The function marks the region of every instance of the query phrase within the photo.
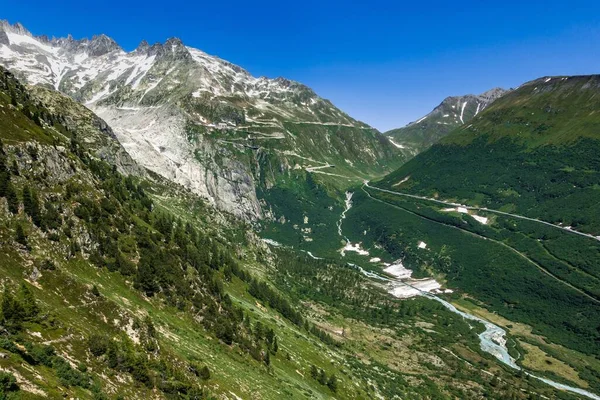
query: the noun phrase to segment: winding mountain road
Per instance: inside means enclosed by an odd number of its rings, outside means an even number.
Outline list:
[[[426,197],[388,190],[369,185],[369,181],[365,181],[363,186],[371,189],[395,195],[433,202],[444,205],[456,207],[463,207],[469,210],[479,211],[483,211],[516,218],[530,221],[543,224],[552,227],[574,234],[590,238],[595,240],[600,241],[600,236],[596,236],[571,229],[541,220],[520,215],[482,207],[469,206]]]
[[[450,228],[455,229],[477,238],[495,243],[503,247],[516,254],[545,274],[562,284],[567,286],[589,299],[595,303],[600,304],[600,300],[581,289],[562,279],[538,263],[534,261],[525,254],[503,242],[461,228],[456,226],[440,222],[394,204],[391,204],[383,200],[373,197],[369,192],[364,189],[365,185],[363,185],[362,189],[367,195],[371,199],[386,205],[390,207],[398,209],[415,216]],[[448,205],[453,203],[444,203]],[[368,184],[367,187],[372,188]]]

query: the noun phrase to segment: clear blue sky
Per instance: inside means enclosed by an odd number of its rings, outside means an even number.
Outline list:
[[[527,80],[546,75],[600,73],[600,1],[470,1],[398,1],[284,1],[168,1],[162,0],[48,1],[4,1],[0,17],[13,23],[18,21],[35,34],[62,36],[70,33],[77,38],[103,33],[112,37],[127,50],[134,49],[143,38],[152,43],[176,36],[188,45],[219,56],[245,68],[255,75],[282,76],[304,83],[351,115],[382,130],[399,127],[425,114],[447,96],[482,92],[493,87],[515,87]]]

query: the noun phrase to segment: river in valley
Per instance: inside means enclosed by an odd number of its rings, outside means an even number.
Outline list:
[[[431,293],[420,289],[407,283],[400,279],[393,279],[365,270],[358,266],[352,265],[369,278],[383,281],[387,283],[389,293],[393,294],[398,292],[398,288],[407,286],[419,292],[419,295],[426,297],[439,302],[452,312],[457,314],[468,320],[479,322],[484,325],[485,329],[479,336],[481,349],[490,354],[506,365],[517,370],[522,370],[522,369],[510,355],[506,346],[506,331],[502,328],[488,321],[474,315],[458,310],[454,305]],[[541,381],[557,389],[575,393],[596,400],[600,400],[600,396],[580,388],[570,386],[544,378],[523,370],[524,374]]]
[[[485,330],[479,334],[480,346],[483,351],[492,355],[507,366],[516,370],[522,370],[524,374],[541,381],[555,388],[584,396],[596,400],[600,400],[600,396],[583,389],[556,382],[533,374],[521,368],[510,355],[506,346],[506,330],[488,321],[476,316],[459,310],[449,302],[435,295],[434,293],[443,293],[439,284],[430,278],[417,280],[410,278],[412,271],[406,269],[398,259],[394,265],[386,264],[385,272],[394,277],[388,277],[366,270],[355,264],[349,264],[369,278],[385,282],[389,293],[396,297],[405,298],[417,295],[423,296],[439,302],[452,312],[457,314],[468,320],[479,322],[484,325]],[[347,213],[352,207],[352,193],[346,191],[345,208],[337,224],[339,236],[346,240],[346,245],[341,251],[342,257],[346,251],[354,251],[361,255],[368,256],[369,252],[361,248],[359,243],[353,245],[348,238],[343,235],[342,225]],[[420,241],[419,248],[425,248],[426,244]]]

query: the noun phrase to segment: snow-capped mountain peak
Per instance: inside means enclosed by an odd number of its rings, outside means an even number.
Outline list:
[[[2,21],[0,25],[0,63],[13,72],[21,81],[58,90],[84,104],[108,123],[127,152],[141,165],[206,197],[222,208],[251,219],[261,216],[261,207],[256,196],[253,174],[264,179],[248,158],[247,149],[265,149],[281,164],[275,168],[282,173],[302,161],[319,159],[322,164],[347,165],[351,171],[359,160],[367,169],[381,171],[394,161],[398,151],[373,128],[353,119],[304,85],[284,78],[255,77],[239,66],[186,45],[179,38],[171,38],[162,43],[150,44],[143,40],[135,50],[127,52],[106,35],[95,36],[91,39],[53,38],[33,35],[20,25]],[[294,160],[286,160],[293,153]]]
[[[87,104],[109,101],[123,105],[142,103],[150,91],[162,91],[161,102],[178,101],[190,95],[202,93],[211,97],[239,97],[248,101],[261,103],[257,108],[288,117],[291,113],[278,103],[292,102],[294,107],[299,105],[307,108],[302,117],[318,122],[325,120],[343,118],[346,124],[357,123],[320,98],[306,86],[283,78],[269,79],[264,77],[256,78],[240,67],[191,47],[185,46],[179,38],[170,38],[164,43],[149,44],[144,40],[134,51],[126,52],[112,39],[105,35],[98,35],[88,39],[75,40],[72,36],[49,39],[43,36],[34,36],[19,23],[12,25],[5,21],[0,21],[0,62],[10,69],[20,78],[31,84],[43,85],[62,91]],[[270,104],[262,104],[263,100]]]

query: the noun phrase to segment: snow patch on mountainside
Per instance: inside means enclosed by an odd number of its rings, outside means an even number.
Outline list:
[[[466,101],[464,102],[463,102],[461,110],[460,119],[462,124],[463,123],[464,125],[464,118],[463,120],[464,112],[465,108],[468,102]]]
[[[456,212],[469,215],[475,219],[477,221],[484,225],[488,223],[488,218],[486,217],[479,216],[470,212],[467,208],[462,206],[458,206],[458,207],[445,208],[440,210],[440,211],[445,212]]]
[[[411,278],[412,274],[413,271],[409,269],[405,268],[401,261],[397,260],[394,264],[388,266],[383,270],[384,272],[393,276],[400,279],[406,279]]]
[[[391,143],[396,147],[400,149],[404,149],[407,147],[403,145],[395,142],[395,141],[390,138],[388,138]]]

